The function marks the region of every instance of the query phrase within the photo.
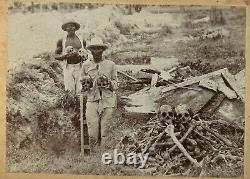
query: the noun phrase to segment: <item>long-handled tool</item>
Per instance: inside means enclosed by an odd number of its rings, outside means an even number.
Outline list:
[[[84,142],[83,127],[83,94],[80,94],[80,120],[81,134],[81,154],[85,155],[84,154]]]
[[[90,148],[89,141],[88,130],[86,120],[84,120],[83,105],[83,95],[81,92],[80,97],[80,117],[81,133],[81,155],[89,155],[90,153]]]

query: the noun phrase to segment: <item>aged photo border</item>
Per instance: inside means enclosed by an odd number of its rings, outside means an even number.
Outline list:
[[[38,178],[41,179],[46,178],[46,179],[81,178],[86,179],[103,178],[101,179],[110,178],[118,178],[122,179],[126,178],[130,179],[141,178],[145,178],[152,179],[157,177],[147,176],[133,176],[135,177],[127,176],[108,176],[84,175],[62,174],[42,174],[28,173],[30,174],[22,173],[6,173],[5,159],[6,147],[6,83],[7,63],[8,59],[7,55],[7,51],[8,31],[7,33],[8,23],[7,19],[8,15],[7,8],[10,0],[2,0],[0,3],[0,58],[1,62],[0,67],[0,100],[1,98],[0,105],[0,147],[0,178],[7,179],[11,178],[26,179],[34,179]],[[246,7],[246,71],[246,92],[245,115],[245,132],[244,155],[244,178],[249,178],[250,176],[250,133],[249,129],[250,127],[250,89],[250,46],[250,10],[249,3],[250,5],[250,0],[36,0],[42,3],[53,2],[76,2],[83,3],[88,2],[88,3],[125,4],[153,4],[157,5],[161,4],[178,5],[216,5],[223,6],[234,5]],[[180,178],[178,177],[161,177],[156,178]],[[29,0],[16,0],[19,1],[31,1]],[[184,177],[187,178],[195,178],[193,177]]]

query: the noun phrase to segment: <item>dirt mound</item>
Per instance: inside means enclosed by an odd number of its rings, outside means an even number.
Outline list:
[[[62,70],[59,63],[50,59],[49,61],[45,60],[35,61],[28,64],[23,64],[19,67],[8,71],[7,98],[7,106],[6,110],[7,114],[7,146],[8,150],[7,158],[15,156],[14,152],[18,149],[41,150],[47,151],[59,155],[72,149],[79,150],[78,144],[79,134],[78,119],[79,103],[78,97],[76,97],[71,94],[65,94],[62,82]]]

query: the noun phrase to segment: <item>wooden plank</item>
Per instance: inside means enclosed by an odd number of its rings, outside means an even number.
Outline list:
[[[158,78],[158,73],[157,75],[156,73],[152,75],[151,86],[152,87],[153,87],[157,84]]]
[[[117,73],[119,73],[133,80],[134,81],[139,81],[137,79],[121,71],[117,71]]]
[[[221,75],[223,72],[227,71],[227,68],[226,68],[213,72],[200,76],[196,77],[194,77],[188,80],[181,83],[177,84],[167,87],[162,90],[163,93],[168,92],[172,90],[174,90],[178,88],[180,88],[194,84],[199,82],[205,78],[209,78]]]
[[[238,90],[241,88],[238,87],[234,77],[233,76],[227,69],[226,71],[222,73],[222,77],[224,81],[230,85],[230,86],[236,93],[243,102],[245,102],[245,100],[243,94],[240,94],[242,93]]]
[[[184,87],[179,87],[179,88],[192,90],[197,91],[201,91],[201,89],[188,87],[182,86]],[[169,83],[175,86],[179,85],[170,81],[166,81]]]
[[[197,112],[201,114],[201,117],[206,117],[208,118],[212,116],[219,107],[223,101],[226,97],[222,92],[219,92],[217,93]]]

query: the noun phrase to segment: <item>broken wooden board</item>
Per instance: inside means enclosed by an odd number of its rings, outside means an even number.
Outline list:
[[[226,84],[227,83],[228,83],[232,89],[236,92],[239,98],[244,102],[245,102],[245,99],[243,94],[241,93],[240,88],[237,84],[233,75],[227,70],[222,73],[222,77]]]
[[[204,79],[213,77],[221,75],[222,73],[227,71],[227,68],[226,68],[213,72],[200,76],[196,77],[194,77],[188,80],[178,84],[176,84],[172,86],[167,87],[161,91],[164,93],[172,90],[176,90],[175,89],[187,86],[197,83],[198,83],[202,80]]]
[[[234,76],[236,83],[239,88],[238,91],[240,95],[241,93],[241,97],[242,95],[245,100],[245,93],[246,83],[245,85],[246,80],[246,76],[245,69],[241,71],[235,75]]]
[[[218,88],[218,83],[217,83],[212,80],[208,79],[205,79],[199,82],[199,86],[212,90],[216,92]]]
[[[201,76],[195,77],[181,83],[170,86],[162,90],[163,93],[180,88],[194,84],[199,82],[205,80],[216,77],[221,77],[225,83],[225,85],[224,86],[225,91],[223,91],[227,97],[231,99],[235,97],[233,93],[235,92],[238,97],[244,102],[244,96],[240,90],[240,87],[238,87],[234,77],[228,70],[229,69],[225,68],[214,72],[212,72]],[[227,88],[225,88],[226,87],[227,85]]]
[[[225,98],[226,97],[223,93],[219,92],[220,93],[216,93],[202,108],[197,112],[201,114],[201,117],[207,118],[205,117],[211,117],[214,113],[219,107]]]
[[[217,93],[212,90],[211,90],[204,88],[199,87],[198,84],[193,84],[188,87],[195,89],[200,89],[199,91],[182,88],[177,88],[176,90],[170,91],[161,95],[161,98],[156,101],[157,103],[162,104],[160,105],[167,104],[172,106],[176,106],[180,104],[185,104],[191,109],[193,113],[197,113],[215,94]]]
[[[238,95],[236,93],[231,87],[228,87],[228,86],[225,82],[224,80],[222,81],[218,84],[218,92],[222,92],[228,99],[236,99]]]
[[[159,99],[160,97],[162,87],[148,87],[150,88],[145,88],[141,90],[129,95],[128,97],[130,101],[128,103],[125,107],[125,110],[131,113],[133,112],[140,113],[152,113],[156,112],[156,107],[155,100]]]
[[[158,78],[158,74],[154,73],[156,74],[153,74],[151,82],[151,87],[155,86],[157,84]]]

